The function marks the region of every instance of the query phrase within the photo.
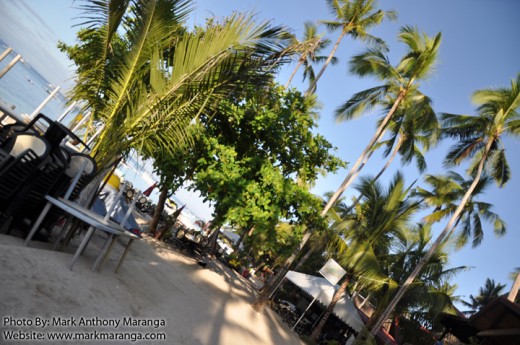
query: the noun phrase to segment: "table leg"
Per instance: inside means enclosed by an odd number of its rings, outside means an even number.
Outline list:
[[[128,252],[129,251],[132,244],[135,239],[134,238],[130,238],[128,242],[124,252],[120,259],[120,260],[115,270],[115,273],[118,273],[118,271],[120,268]]]
[[[100,272],[102,267],[104,264],[114,244],[117,237],[113,234],[108,234],[109,236],[105,242],[105,243],[94,264],[91,269],[91,271],[96,272]]]
[[[29,233],[24,242],[24,245],[27,246],[28,244],[32,239],[32,238],[38,230],[45,217],[48,213],[52,205],[50,202],[47,202],[39,216],[33,225]]]
[[[66,221],[64,225],[62,227],[59,233],[54,245],[52,249],[55,250],[59,249],[60,250],[63,246],[63,245],[59,246],[59,244],[60,240],[65,232],[69,228],[73,218],[72,216],[68,216]]]
[[[80,244],[80,245],[76,251],[70,265],[70,269],[71,271],[75,262],[78,258],[85,248],[87,244],[95,229],[94,226],[90,226],[84,238]]]

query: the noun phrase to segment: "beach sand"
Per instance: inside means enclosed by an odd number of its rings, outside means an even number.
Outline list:
[[[95,240],[77,262],[72,271],[68,268],[74,248],[59,253],[46,249],[50,245],[34,241],[26,248],[20,238],[0,234],[0,308],[1,326],[0,343],[32,344],[49,343],[70,344],[131,344],[130,338],[167,336],[165,340],[135,340],[134,344],[246,345],[265,344],[303,344],[269,307],[262,313],[257,313],[250,307],[256,293],[242,277],[218,261],[209,262],[207,268],[203,268],[194,260],[147,236],[140,241],[136,241],[118,274],[113,272],[123,249],[123,243],[117,243],[101,273],[92,273],[90,269],[102,239],[102,234],[95,233]],[[24,337],[47,337],[66,333],[83,340],[68,341],[34,340],[12,342],[5,339],[6,331],[12,331]],[[100,336],[110,339],[114,337],[127,337],[125,341],[100,340]]]

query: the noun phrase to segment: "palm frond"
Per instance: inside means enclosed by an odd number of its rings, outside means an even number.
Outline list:
[[[489,159],[489,163],[491,167],[491,171],[490,173],[499,186],[499,187],[503,187],[509,180],[511,176],[511,172],[506,158],[504,149],[494,151]]]
[[[335,113],[336,121],[346,121],[355,118],[359,116],[364,112],[369,110],[378,105],[381,101],[386,95],[389,88],[388,84],[379,86],[364,90],[355,94],[348,100],[337,108]]]

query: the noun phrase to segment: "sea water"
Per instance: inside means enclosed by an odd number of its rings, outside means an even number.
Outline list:
[[[0,105],[4,108],[9,110],[21,118],[23,114],[30,115],[49,95],[57,86],[53,85],[48,81],[37,71],[21,58],[0,80]],[[67,100],[64,94],[60,91],[54,95],[40,112],[52,119],[57,119],[68,107]],[[4,69],[15,57],[17,54],[14,50],[0,62],[0,71]],[[79,113],[79,109],[74,108],[63,121],[66,125]],[[4,42],[0,40],[0,53],[6,50],[7,46]]]

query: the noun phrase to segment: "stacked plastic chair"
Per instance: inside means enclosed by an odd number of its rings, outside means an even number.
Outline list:
[[[45,195],[60,197],[64,194],[82,162],[87,161],[86,168],[72,194],[71,199],[77,197],[85,185],[92,179],[96,172],[96,163],[90,156],[75,151],[61,145],[64,138],[71,134],[66,127],[49,119],[44,114],[39,114],[28,124],[17,124],[5,126],[0,130],[0,149],[9,153],[6,163],[2,163],[2,155],[0,151],[0,227],[3,227],[10,217],[12,220],[8,232],[14,227],[24,231],[24,221],[33,222],[45,204]],[[17,153],[16,147],[22,147],[23,139],[30,139],[43,143],[46,149],[36,154],[31,148],[25,152],[19,152],[15,159],[13,152]],[[44,131],[35,124],[42,120],[48,124]],[[59,214],[54,214],[50,219],[56,220]]]

